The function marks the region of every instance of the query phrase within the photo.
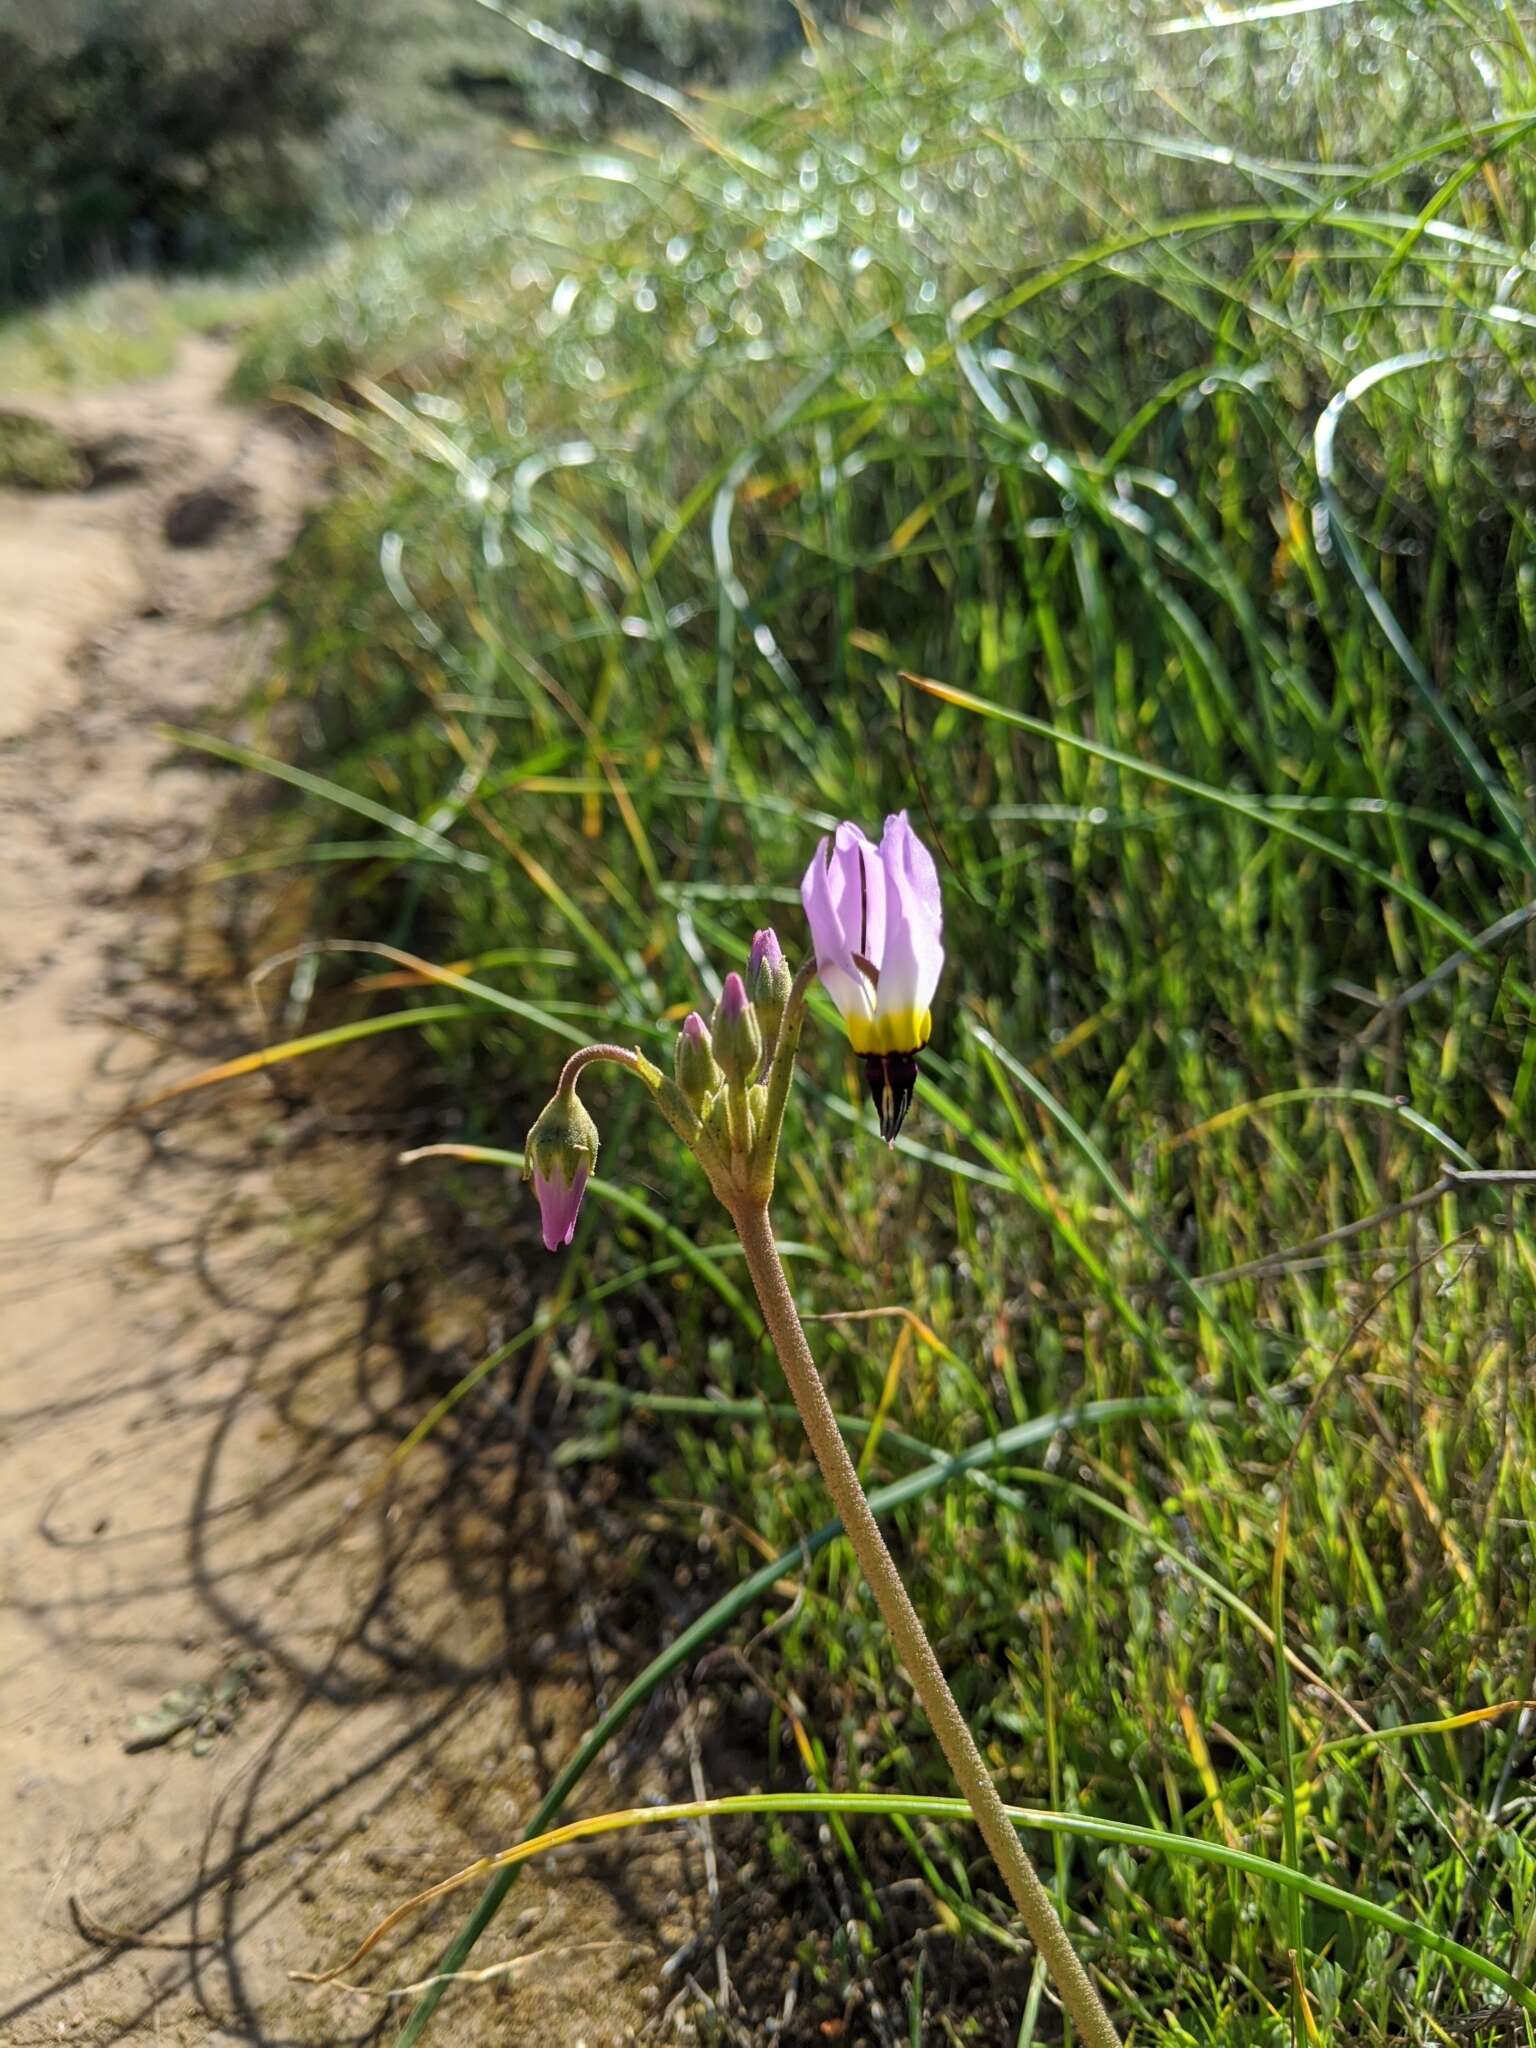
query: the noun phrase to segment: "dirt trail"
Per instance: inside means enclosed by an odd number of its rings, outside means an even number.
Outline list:
[[[314,445],[220,400],[228,352],[199,341],[161,382],[33,410],[111,452],[122,480],[87,493],[0,496],[0,1355],[0,2042],[315,2043],[387,2038],[403,2007],[292,1986],[288,1968],[326,1966],[407,1893],[514,1836],[593,1711],[593,1687],[655,1645],[602,1639],[582,1592],[594,1559],[628,1540],[567,1509],[546,1464],[525,1470],[503,1396],[491,1391],[386,1494],[357,1502],[423,1405],[479,1355],[487,1315],[461,1305],[445,1322],[411,1186],[389,1168],[403,1132],[371,1092],[347,1107],[262,1080],[158,1124],[115,1129],[50,1186],[46,1168],[127,1103],[249,1042],[257,1026],[239,988],[241,922],[271,915],[191,882],[216,845],[233,781],[169,751],[155,723],[203,724],[236,702],[268,651],[267,628],[249,615],[322,483]],[[431,2040],[595,2048],[648,2035],[658,2012],[658,1960],[690,1931],[679,1852],[658,1847],[606,1861],[584,1856],[525,1881],[476,1963],[518,1958],[495,1986],[452,1994]],[[456,1901],[371,1975],[376,1986],[420,1976],[467,1903]],[[222,1685],[197,1742],[141,1720],[175,1692],[194,1717]],[[206,499],[180,517],[198,545],[168,543],[166,515],[187,493],[211,486],[228,512]],[[678,1788],[676,1760],[654,1786],[632,1771],[624,1793]]]

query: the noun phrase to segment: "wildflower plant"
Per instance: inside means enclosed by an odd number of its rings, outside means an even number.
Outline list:
[[[779,1258],[769,1214],[781,1139],[810,985],[817,977],[841,1016],[853,1050],[862,1057],[882,1136],[893,1145],[911,1105],[944,959],[939,881],[933,858],[901,812],[887,819],[878,846],[846,821],[817,848],[801,886],[814,952],[792,975],[775,932],[763,929],[753,940],[745,974],[729,972],[709,1025],[694,1011],[679,1030],[671,1076],[635,1050],[604,1042],[580,1048],[565,1062],[554,1096],[528,1133],[525,1172],[540,1202],[545,1244],[553,1251],[569,1243],[599,1144],[595,1126],[576,1093],[579,1079],[595,1063],[615,1063],[639,1077],[673,1131],[698,1161],[736,1230],[772,1342],[834,1505],[934,1733],[1070,2017],[1087,2048],[1118,2048],[1118,2034],[1018,1836],[933,1651],[848,1455]]]

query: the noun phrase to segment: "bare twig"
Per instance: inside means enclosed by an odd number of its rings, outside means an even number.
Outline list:
[[[1218,1285],[1285,1270],[1327,1249],[1355,1239],[1430,1204],[1448,1194],[1464,1188],[1536,1186],[1536,1169],[1468,1170],[1445,1164],[1433,1185],[1401,1201],[1355,1221],[1281,1251],[1239,1265],[1198,1276],[1198,1286]]]
[[[1488,949],[1522,929],[1536,917],[1536,904],[1528,904],[1508,913],[1476,935],[1473,946],[1453,953],[1430,973],[1383,1004],[1368,1024],[1350,1041],[1345,1054],[1346,1065],[1375,1043],[1395,1017],[1485,955]]]
[[[510,1977],[537,1962],[559,1960],[622,1949],[634,1955],[651,1953],[647,1944],[621,1939],[610,1939],[555,1946],[529,1952],[477,1969],[434,1975],[405,1985],[379,1988],[362,1985],[342,1979],[333,1980],[336,1989],[358,1996],[388,2001],[417,1996],[430,1988],[450,1984],[486,1984]]]
[[[101,1921],[88,1910],[78,1894],[71,1894],[68,1900],[69,1909],[82,1936],[96,1945],[121,1948],[187,1951],[209,1946],[217,1937],[211,1936],[172,1937],[112,1926]]]
[[[727,1955],[723,1937],[720,1881],[711,1822],[706,1818],[701,1823],[701,1834],[708,1898],[714,1935],[718,2003],[722,2012],[729,2012],[733,1998]],[[709,1796],[704,1774],[695,1703],[690,1699],[684,1702],[683,1726],[694,1795],[702,1804]]]

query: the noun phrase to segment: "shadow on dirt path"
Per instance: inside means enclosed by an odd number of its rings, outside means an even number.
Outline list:
[[[221,401],[228,351],[197,341],[166,380],[40,409],[69,434],[116,451],[115,480],[87,493],[0,495],[0,1035],[0,1460],[0,1780],[9,1796],[0,1846],[0,2042],[333,2043],[388,2037],[404,2008],[381,1997],[294,1987],[288,1969],[329,1965],[401,1897],[513,1838],[592,1714],[605,1671],[635,1669],[655,1643],[595,1640],[583,1586],[634,1534],[568,1518],[555,1467],[530,1455],[495,1391],[380,1490],[380,1462],[487,1339],[483,1312],[444,1313],[414,1196],[391,1162],[420,1127],[380,1099],[379,1063],[307,1100],[301,1082],[258,1082],[205,1099],[165,1123],[113,1129],[51,1185],[47,1168],[128,1103],[257,1037],[239,972],[275,944],[269,900],[221,896],[195,880],[214,847],[232,783],[167,750],[155,722],[201,723],[233,707],[271,650],[256,604],[324,481],[315,444]],[[495,1983],[448,1999],[432,2040],[600,2048],[646,2034],[658,2008],[658,1960],[691,1933],[689,1870],[677,1845],[646,1842],[530,1873],[476,1963],[508,1963]],[[425,1974],[466,1899],[380,1958],[366,1981],[379,1989]],[[639,1732],[625,1797],[677,1788],[654,1726]]]

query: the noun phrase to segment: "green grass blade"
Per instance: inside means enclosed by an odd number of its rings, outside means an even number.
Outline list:
[[[1335,439],[1344,412],[1378,384],[1407,371],[1454,360],[1449,350],[1431,349],[1405,353],[1377,363],[1359,373],[1332,397],[1319,419],[1314,440],[1316,468],[1328,516],[1328,533],[1376,622],[1409,677],[1422,703],[1448,742],[1472,783],[1481,793],[1525,867],[1536,873],[1536,848],[1519,807],[1436,686],[1380,588],[1367,569],[1336,489]]]
[[[230,741],[170,726],[159,728],[163,736],[176,744],[248,770],[263,774],[384,826],[426,852],[480,875],[490,872],[490,863],[485,856],[461,848],[435,831],[367,797],[289,763]]]
[[[1275,809],[1059,727],[947,683],[904,671],[902,680],[944,702],[1008,724],[1063,747],[1089,755],[1136,776],[1177,789],[1303,845],[1408,904],[1463,948],[1483,957],[1475,936],[1414,886]]]
[[[1303,1898],[1381,1929],[1414,1951],[1430,1954],[1495,1987],[1523,2011],[1536,2016],[1536,1991],[1500,1964],[1444,1934],[1427,1920],[1413,1918],[1372,1898],[1230,1843],[1080,1813],[1011,1805],[1005,1810],[1019,1829],[1101,1843],[1234,1871],[1261,1885],[1277,1887],[1298,1901]],[[431,1897],[492,1870],[505,1878],[533,1856],[561,1847],[637,1828],[735,1816],[827,1816],[971,1821],[971,1810],[963,1798],[869,1792],[825,1793],[745,1793],[607,1813],[534,1833],[513,1848],[479,1862],[432,1890]],[[333,1975],[355,1964],[385,1930],[381,1925]],[[399,2037],[400,2048],[410,2038],[409,2029]],[[447,1968],[432,1984],[437,1990]]]

